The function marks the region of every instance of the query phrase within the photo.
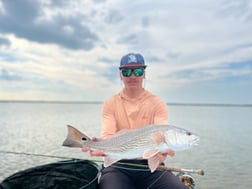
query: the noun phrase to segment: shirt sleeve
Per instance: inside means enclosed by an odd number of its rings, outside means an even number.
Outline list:
[[[103,105],[102,112],[102,121],[101,136],[102,138],[106,138],[113,135],[116,131],[117,130],[116,125],[116,120],[115,116],[113,98],[106,100]]]
[[[154,123],[155,124],[168,124],[168,108],[166,103],[162,99],[158,98],[156,107],[155,108]]]

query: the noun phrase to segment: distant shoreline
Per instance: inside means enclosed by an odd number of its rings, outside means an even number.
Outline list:
[[[100,101],[56,101],[32,100],[0,100],[0,103],[36,103],[53,104],[101,104],[104,102]],[[234,104],[216,103],[181,103],[171,102],[167,102],[167,105],[172,106],[215,106],[232,107],[252,107],[252,104]]]

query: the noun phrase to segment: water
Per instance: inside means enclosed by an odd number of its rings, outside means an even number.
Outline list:
[[[201,138],[200,145],[188,151],[179,152],[172,158],[168,157],[166,161],[166,166],[177,167],[202,169],[206,172],[204,176],[197,175],[193,175],[197,188],[217,189],[218,188],[233,188],[238,189],[251,188],[251,184],[252,180],[250,168],[252,167],[252,152],[251,148],[252,140],[252,107],[235,107],[213,106],[175,106],[171,105],[169,108],[169,120],[170,124],[183,127],[199,134]],[[12,174],[18,171],[29,168],[34,166],[61,160],[56,158],[21,154],[4,153],[1,151],[20,152],[24,152],[30,154],[41,154],[45,155],[91,159],[88,155],[82,152],[77,148],[70,148],[62,147],[61,145],[66,136],[67,132],[66,125],[69,124],[73,125],[92,136],[99,136],[100,124],[101,104],[72,104],[40,103],[0,103],[0,181]]]

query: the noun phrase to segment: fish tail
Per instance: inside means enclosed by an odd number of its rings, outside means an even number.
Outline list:
[[[68,129],[68,133],[67,137],[63,143],[62,145],[64,146],[73,147],[81,147],[83,146],[83,142],[86,142],[91,140],[90,138],[72,126],[68,125],[67,124]]]

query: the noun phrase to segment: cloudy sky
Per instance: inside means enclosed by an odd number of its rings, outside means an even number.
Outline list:
[[[252,0],[221,0],[217,1],[207,0],[139,0],[135,1],[119,0],[0,0],[0,100],[50,100],[73,101],[102,101],[120,90],[122,86],[119,76],[118,67],[120,59],[123,55],[129,52],[139,52],[144,55],[147,66],[145,88],[160,96],[168,102],[252,104]]]

